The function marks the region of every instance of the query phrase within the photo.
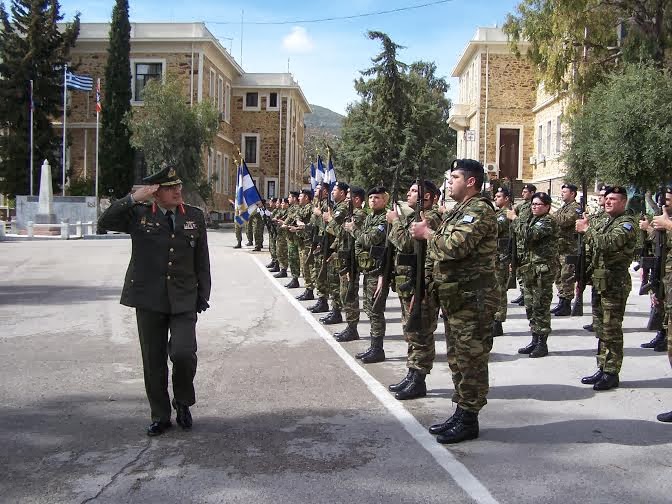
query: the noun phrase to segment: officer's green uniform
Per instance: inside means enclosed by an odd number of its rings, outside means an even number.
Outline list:
[[[495,275],[495,256],[497,252],[497,224],[493,207],[488,199],[476,195],[455,206],[445,214],[441,227],[428,241],[427,253],[428,291],[437,300],[447,317],[449,331],[446,335],[448,360],[454,385],[453,401],[464,411],[476,413],[487,403],[488,381],[488,361],[493,341],[491,327],[498,304],[498,290]]]
[[[435,357],[435,346],[434,333],[437,327],[439,305],[432,296],[424,296],[421,308],[421,314],[420,329],[416,331],[406,331],[406,326],[411,309],[411,300],[415,293],[414,268],[410,265],[416,263],[415,242],[410,233],[410,228],[415,219],[415,214],[411,213],[405,216],[401,215],[392,224],[389,235],[389,241],[396,248],[394,274],[394,286],[400,300],[402,315],[402,325],[404,337],[407,343],[407,368],[416,370],[423,375],[429,374],[432,368]],[[441,224],[441,215],[433,207],[423,213],[432,231],[438,229]]]
[[[339,258],[339,265],[341,266],[340,283],[340,292],[342,307],[345,314],[345,319],[347,323],[356,326],[360,320],[359,297],[359,293],[360,273],[359,268],[355,263],[356,278],[351,281],[355,284],[354,295],[349,299],[347,298],[350,282],[348,275],[347,261],[351,261],[349,257],[345,261],[344,254],[349,256],[350,246],[354,247],[354,231],[352,234],[344,231],[343,237],[338,251],[342,254]],[[352,218],[356,229],[362,227],[367,214],[362,208],[354,208]]]
[[[329,262],[327,271],[328,293],[332,301],[332,310],[340,312],[342,308],[341,293],[341,282],[339,273],[341,266],[338,257],[338,252],[343,242],[343,225],[349,214],[348,204],[345,200],[335,204],[332,210],[332,220],[326,226],[326,232],[334,238],[331,245],[330,256],[335,253],[334,259]]]
[[[555,270],[556,271],[555,282],[559,298],[563,299],[572,300],[575,294],[575,265],[566,263],[565,259],[567,255],[573,255],[577,254],[578,247],[577,242],[577,234],[575,228],[575,223],[581,216],[581,207],[575,200],[565,204],[552,215],[558,226],[558,252]]]
[[[300,262],[297,233],[287,230],[287,241],[289,265],[292,278],[298,279],[301,273],[300,268]],[[288,214],[286,222],[287,226],[296,226],[296,222],[298,217],[299,205],[295,203],[289,206],[288,210]]]
[[[637,240],[638,225],[634,216],[627,211],[622,215],[604,220],[601,226],[593,229],[589,236],[592,250],[591,273],[593,288],[592,302],[593,302],[595,332],[600,341],[600,350],[597,358],[598,366],[603,372],[618,375],[622,364],[623,354],[623,339],[622,324],[627,298],[631,290],[631,279],[629,270]],[[593,228],[592,221],[589,229]]]
[[[499,289],[499,305],[494,317],[495,321],[502,322],[506,321],[508,300],[507,299],[508,285],[510,274],[511,255],[510,250],[511,226],[511,222],[507,217],[507,212],[509,209],[507,207],[496,210],[498,248],[495,263],[497,284]]]
[[[313,269],[312,265],[313,257],[311,253],[312,241],[312,227],[311,223],[312,209],[312,205],[308,203],[299,207],[297,211],[297,219],[306,225],[303,230],[297,232],[297,242],[300,260],[300,266],[302,274],[304,278],[304,285],[305,289],[314,289],[314,280],[312,274]]]
[[[197,318],[197,304],[209,300],[211,284],[208,247],[204,215],[198,208],[183,204],[176,209],[173,217],[168,216],[157,206],[134,202],[130,195],[116,201],[100,216],[99,227],[130,234],[132,242],[132,253],[121,297],[121,304],[135,308],[143,362],[145,387],[151,410],[151,417],[153,422],[169,422],[171,415],[171,404],[167,388],[168,380],[167,357],[173,362],[172,376],[174,401],[188,407],[195,403],[194,379],[197,364],[195,327]]]

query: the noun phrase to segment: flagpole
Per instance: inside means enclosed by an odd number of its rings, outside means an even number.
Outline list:
[[[100,99],[100,78],[97,79],[96,98],[96,139],[95,162],[95,191],[96,213],[96,218],[98,218],[99,205],[98,201],[99,191],[98,183],[99,173],[99,123],[100,107],[99,103]]]
[[[63,97],[63,128],[62,151],[62,196],[65,196],[66,165],[66,126],[67,104],[67,63],[64,67]]]
[[[30,195],[33,196],[34,194],[34,128],[34,111],[33,88],[33,81],[31,78],[30,83]]]

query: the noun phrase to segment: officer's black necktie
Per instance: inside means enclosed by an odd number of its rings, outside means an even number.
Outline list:
[[[173,216],[173,212],[172,210],[168,210],[167,212],[166,210],[165,216],[167,217],[170,230],[172,231],[170,232],[174,232],[174,222],[172,216]]]

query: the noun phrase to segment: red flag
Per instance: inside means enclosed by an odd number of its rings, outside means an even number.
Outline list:
[[[102,109],[100,98],[100,78],[97,79],[96,90],[96,112],[99,113],[103,110]]]

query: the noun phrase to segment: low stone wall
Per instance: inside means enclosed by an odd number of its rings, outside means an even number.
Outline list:
[[[54,196],[53,201],[53,212],[57,218],[57,223],[64,221],[73,224],[79,221],[83,222],[96,221],[96,200],[94,196]],[[16,224],[19,229],[26,229],[27,222],[31,221],[35,222],[37,214],[39,210],[39,198],[36,196],[17,196],[16,213]]]

